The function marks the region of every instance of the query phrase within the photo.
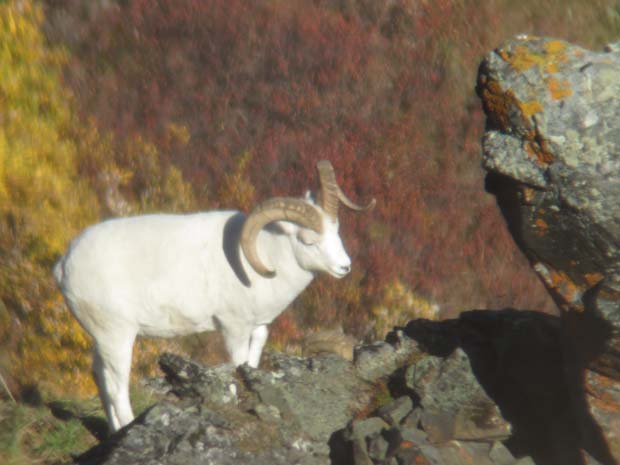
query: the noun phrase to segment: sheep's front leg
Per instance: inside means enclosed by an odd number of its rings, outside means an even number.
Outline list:
[[[259,365],[262,351],[268,337],[268,329],[266,325],[262,325],[253,329],[251,335],[249,349],[248,360],[248,364],[252,367],[256,368]]]
[[[234,327],[230,326],[223,326],[222,331],[226,347],[232,362],[235,366],[239,366],[249,361],[248,360],[251,334],[251,327]]]

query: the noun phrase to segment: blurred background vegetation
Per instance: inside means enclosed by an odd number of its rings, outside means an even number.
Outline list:
[[[261,0],[250,2],[240,0],[8,0],[0,2],[0,374],[18,401],[33,391],[45,399],[67,396],[89,397],[95,393],[90,377],[90,341],[73,320],[54,285],[50,269],[75,234],[86,225],[109,217],[155,211],[180,212],[217,208],[248,208],[272,195],[300,195],[316,185],[315,162],[327,158],[333,162],[342,188],[354,199],[378,198],[378,207],[369,215],[342,214],[343,237],[354,262],[354,273],[342,282],[320,277],[272,326],[271,346],[280,349],[295,348],[306,331],[339,326],[359,339],[382,337],[390,327],[417,316],[448,318],[465,309],[512,307],[554,312],[553,304],[510,238],[492,197],[484,192],[479,152],[484,118],[473,87],[480,58],[516,33],[553,36],[596,49],[620,36],[620,5],[617,0]],[[154,358],[168,347],[209,362],[221,361],[222,351],[217,336],[194,337],[179,341],[144,341],[135,349],[135,377],[155,373]]]

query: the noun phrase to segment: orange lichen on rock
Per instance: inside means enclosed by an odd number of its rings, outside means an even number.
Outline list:
[[[519,107],[524,117],[528,118],[534,115],[534,114],[542,112],[543,108],[541,103],[535,100],[525,102],[520,102]]]
[[[541,164],[546,165],[551,164],[554,160],[554,156],[549,150],[545,141],[539,137],[533,137],[531,141],[527,142],[524,147],[525,151],[530,155],[538,160]]]
[[[565,310],[572,310],[580,312],[584,310],[584,305],[581,299],[585,289],[577,284],[563,271],[554,269],[540,262],[534,264],[534,268],[545,284],[550,291],[562,298],[565,304],[563,306]]]
[[[502,59],[511,65],[516,71],[521,72],[525,71],[535,66],[541,66],[545,64],[545,56],[533,53],[525,46],[516,46],[513,50],[509,52],[505,50],[499,52]]]
[[[554,62],[551,62],[547,64],[545,69],[547,73],[554,74],[552,73],[556,73],[560,70],[559,69],[558,63]]]
[[[485,110],[489,118],[502,130],[507,130],[512,127],[511,116],[515,109],[519,111],[524,125],[528,133],[526,137],[529,140],[524,147],[526,152],[537,159],[540,164],[547,165],[553,162],[555,157],[549,149],[546,142],[533,127],[531,118],[538,113],[543,112],[543,105],[537,100],[531,100],[523,102],[518,99],[510,89],[504,90],[500,84],[495,80],[484,77],[480,81],[481,93]]]
[[[526,205],[531,205],[534,203],[536,196],[537,191],[536,190],[532,188],[527,186],[523,186],[521,189],[521,194],[522,202]]]
[[[592,287],[600,282],[604,277],[604,275],[598,272],[594,272],[590,273],[585,273],[584,278],[589,287]]]
[[[566,50],[567,46],[565,42],[557,40],[553,40],[545,43],[542,52],[532,50],[527,46],[516,46],[512,51],[500,50],[499,54],[503,60],[510,64],[516,71],[521,72],[537,67],[550,73],[554,73],[559,71],[559,64],[567,61],[567,57]]]
[[[549,226],[545,220],[541,218],[537,218],[534,223],[538,234],[543,235],[547,233],[549,228]]]
[[[593,406],[603,411],[616,413],[620,413],[620,397],[618,387],[618,381],[603,374],[598,373],[592,370],[588,370],[584,382],[586,390],[590,396],[590,401]]]
[[[549,55],[553,56],[558,59],[566,60],[566,53],[565,53],[567,45],[565,42],[558,40],[552,40],[547,42],[546,42],[544,46],[545,52]]]
[[[501,86],[496,80],[491,79],[487,79],[480,83],[483,85],[482,94],[484,104],[486,112],[502,130],[506,130],[511,126],[509,114],[511,109],[517,106],[517,100],[512,91],[504,91]]]
[[[548,88],[552,98],[555,100],[561,100],[572,95],[573,94],[573,90],[568,80],[560,80],[552,78],[549,78],[547,82],[548,84]]]

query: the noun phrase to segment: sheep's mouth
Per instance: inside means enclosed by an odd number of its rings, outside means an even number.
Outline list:
[[[334,267],[336,268],[332,268],[328,269],[328,273],[333,277],[337,279],[340,279],[344,277],[350,273],[350,267]]]

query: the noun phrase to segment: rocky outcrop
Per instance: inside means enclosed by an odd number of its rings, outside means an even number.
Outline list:
[[[416,320],[390,333],[385,341],[357,347],[353,362],[329,353],[305,359],[274,353],[264,357],[263,368],[221,366],[208,368],[167,353],[159,360],[167,379],[164,385],[171,395],[143,413],[134,423],[76,459],[81,465],[162,464],[332,464],[339,465],[402,464],[575,465],[581,464],[575,414],[570,408],[572,393],[564,380],[559,318],[529,311],[470,311],[451,321]]]
[[[480,67],[478,88],[487,116],[487,128],[483,143],[484,167],[488,170],[487,187],[495,195],[515,239],[562,310],[566,358],[575,362],[569,367],[567,383],[580,392],[573,398],[584,405],[575,405],[581,427],[580,439],[583,449],[603,464],[620,464],[620,47],[616,44],[609,45],[604,52],[598,53],[558,40],[523,36],[508,41],[487,56]]]

